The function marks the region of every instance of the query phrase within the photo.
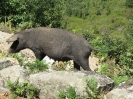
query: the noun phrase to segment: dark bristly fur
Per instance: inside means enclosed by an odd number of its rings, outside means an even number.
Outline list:
[[[32,50],[37,58],[40,60],[42,60],[46,55],[53,59],[58,60],[66,61],[72,59],[74,62],[74,68],[80,70],[80,66],[85,70],[91,70],[89,66],[88,59],[90,55],[92,50],[98,50],[96,49],[95,49],[81,36],[77,34],[61,29],[53,28],[40,27],[36,28],[33,28],[26,30],[20,32],[14,35],[6,41],[9,42],[13,42],[9,50],[9,53],[14,53],[18,52],[23,49],[28,48]],[[110,51],[106,51],[104,52],[108,52]]]

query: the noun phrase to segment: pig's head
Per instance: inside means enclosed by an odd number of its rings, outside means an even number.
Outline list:
[[[10,37],[10,38],[6,40],[6,42],[11,43],[12,43],[12,44],[9,49],[9,53],[16,53],[23,49],[24,49],[25,43],[26,43],[23,35],[21,34],[16,34]]]

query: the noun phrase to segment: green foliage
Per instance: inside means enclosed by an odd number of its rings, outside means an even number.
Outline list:
[[[22,29],[22,30],[28,28],[42,26],[59,27],[61,26],[62,14],[62,8],[60,0],[45,0],[47,1],[39,0],[7,0],[2,0],[0,4],[0,21],[5,23],[9,21],[11,22],[13,27],[18,27]]]
[[[19,83],[18,79],[14,82],[9,81],[11,80],[6,80],[8,88],[9,88],[11,95],[11,99],[15,99],[17,96],[22,97],[29,99],[31,99],[33,97],[38,97],[38,93],[39,93],[38,89],[28,82]]]
[[[64,91],[60,90],[59,93],[58,99],[66,99],[66,93]]]
[[[66,22],[67,23],[66,28],[70,30],[77,30],[74,32],[79,33],[81,33],[83,29],[84,30],[89,30],[95,26],[100,34],[98,35],[101,35],[103,33],[108,33],[115,34],[122,33],[125,25],[127,24],[127,19],[124,17],[127,15],[126,11],[128,12],[125,6],[125,0],[118,0],[120,1],[112,0],[81,0],[83,1],[77,0],[79,1],[71,0],[72,1],[66,0],[66,7],[70,10],[67,12],[71,12],[71,16],[70,16],[66,14],[64,17],[64,18]],[[86,18],[81,18],[77,16],[76,17],[72,11],[74,8],[80,12],[81,12],[79,7],[85,4],[86,4],[85,8],[87,13],[89,13],[84,17]],[[114,6],[115,3],[118,6]],[[68,4],[68,8],[67,6]],[[67,11],[66,9],[65,11]]]
[[[25,61],[27,60],[27,58],[25,54],[19,54],[21,55],[17,54],[12,54],[12,57],[18,60],[18,61],[20,65],[21,66],[22,66],[26,69],[28,69],[30,73],[34,73],[42,71],[46,71],[44,70],[48,69],[48,63],[47,65],[45,61],[41,61],[37,59],[34,61],[31,62],[27,61],[29,62]]]
[[[129,42],[130,39],[128,38],[126,38],[125,42],[124,40],[120,42],[122,43],[118,45],[120,46],[117,48],[117,51],[119,51],[116,55],[117,61],[119,65],[124,66],[130,66],[128,67],[133,68],[132,66],[133,62],[133,56],[132,58],[133,54],[133,50],[132,52],[133,47],[132,46],[132,42]]]
[[[133,49],[132,45],[133,47],[132,36],[133,38],[132,33],[133,32],[129,31],[131,29],[128,29],[128,31],[125,30],[125,33],[121,34],[124,36],[120,38],[121,37],[115,37],[111,35],[107,34],[103,34],[102,36],[98,36],[90,42],[91,44],[92,45],[96,47],[94,48],[105,50],[115,50],[115,52],[110,53],[106,53],[98,52],[94,51],[93,54],[95,54],[99,56],[100,56],[101,59],[99,60],[104,61],[108,59],[114,59],[115,61],[115,66],[116,64],[122,67],[120,68],[123,68],[123,66],[128,66],[126,67],[131,69],[129,70],[133,69]],[[132,70],[131,72],[128,74],[132,74]],[[88,36],[91,37],[91,34]],[[85,36],[87,35],[82,35]],[[128,27],[130,28],[132,27]]]
[[[100,62],[107,62],[107,60],[110,60],[114,62],[114,65],[106,63],[106,65],[102,65],[100,72],[109,76],[115,79],[117,77],[121,79],[122,75],[126,80],[126,76],[131,77],[133,74],[133,39],[132,41],[133,35],[133,12],[132,10],[133,0],[118,0],[120,1],[112,0],[62,0],[50,1],[46,0],[46,2],[44,2],[33,0],[29,1],[7,0],[2,0],[0,4],[0,18],[1,22],[5,22],[7,23],[7,27],[11,25],[16,26],[16,25],[22,28],[28,27],[43,26],[58,27],[63,16],[64,21],[63,19],[62,23],[66,29],[70,30],[74,32],[83,34],[83,35],[87,41],[88,40],[91,44],[93,46],[99,49],[106,50],[108,50],[113,49],[117,51],[114,53],[108,53],[94,52],[93,50],[93,54],[99,56],[100,60],[103,60]],[[24,64],[22,60],[18,58],[20,62],[20,64]],[[114,74],[115,76],[111,75],[109,74]],[[32,12],[31,10],[32,7]],[[112,71],[109,70],[111,69]]]
[[[62,90],[59,91],[59,95],[58,99],[67,99],[65,98],[70,99],[78,99],[78,96],[77,98],[76,92],[74,87],[71,86],[67,88],[66,91],[62,91]]]
[[[86,80],[87,86],[86,84],[85,90],[87,94],[88,95],[83,98],[85,99],[103,99],[103,93],[101,92],[99,92],[98,87],[97,89],[98,84],[96,79],[92,78]],[[59,98],[57,99],[67,99],[65,98],[70,99],[80,99],[78,95],[76,95],[76,92],[74,87],[70,86],[70,87],[65,90],[67,91],[64,91],[60,90],[59,93]]]
[[[112,79],[114,80],[115,86],[116,86],[123,82],[128,80],[129,79],[128,76],[113,76]]]
[[[20,55],[16,53],[11,55],[13,56],[12,57],[18,60],[18,61],[21,67],[22,66],[24,65],[24,59],[25,55],[23,54]]]
[[[36,60],[32,62],[26,62],[28,63],[24,64],[24,68],[28,69],[30,73],[34,73],[42,71],[46,71],[44,70],[48,69],[48,63],[47,65],[45,61],[41,61],[37,59]]]
[[[125,5],[130,8],[133,8],[133,0],[126,0]]]
[[[117,66],[113,67],[115,66],[110,66],[110,65],[109,63],[107,67],[107,64],[104,64],[100,66],[102,67],[98,69],[98,72],[102,74],[106,75],[114,80],[114,83],[116,87],[119,83],[129,80],[131,78],[133,71],[133,69],[129,69],[128,67],[120,68],[120,66]]]
[[[89,5],[89,1],[87,0],[82,0],[82,3],[81,0],[77,0],[76,1],[74,0],[73,0],[69,1],[71,0],[66,0],[66,9],[65,13],[66,11],[66,15],[71,16],[73,15],[74,16],[85,19],[88,14],[89,16],[88,9]]]
[[[133,36],[133,19],[132,15],[128,17],[129,19],[129,25],[128,25],[126,30],[129,35]]]
[[[98,86],[97,80],[95,78],[91,78],[85,82],[87,82],[87,87],[91,88],[89,89],[91,90],[95,93],[99,92],[98,91],[97,84]]]
[[[0,58],[3,58],[3,54],[0,53]]]
[[[100,74],[108,75],[109,76],[110,75],[109,68],[105,65],[107,64],[102,64],[100,68],[99,67],[98,72],[102,73]]]
[[[115,45],[115,41],[112,41],[115,39],[108,35],[104,35],[101,37],[102,36],[98,36],[90,42],[91,44],[92,45],[96,48],[102,50],[109,50],[107,51],[112,50],[116,50],[117,48]],[[106,53],[95,51],[93,51],[93,54],[95,54],[103,58],[100,59],[105,60],[109,57],[112,57],[116,54],[114,53]]]
[[[7,53],[5,52],[0,52],[0,58],[3,58],[7,56]],[[1,50],[0,49],[0,51],[1,51]]]
[[[92,30],[85,30],[87,31],[82,31],[82,35],[86,40],[90,42],[91,41],[95,38],[95,35],[93,33],[95,32]]]
[[[86,91],[87,95],[88,96],[84,99],[102,99],[99,94],[100,94],[98,88],[97,89],[98,85],[97,80],[95,78],[91,78],[86,81],[87,83]]]

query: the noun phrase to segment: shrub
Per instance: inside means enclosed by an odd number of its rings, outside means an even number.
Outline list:
[[[67,88],[66,91],[64,91],[60,90],[59,93],[59,98],[57,99],[78,99],[77,95],[76,94],[75,88],[71,86]]]
[[[28,69],[30,73],[37,73],[35,72],[46,71],[44,70],[48,69],[48,64],[43,60],[41,61],[37,59],[31,62],[27,61],[29,62],[25,61],[27,60],[27,58],[25,54],[20,54],[20,55],[16,53],[17,54],[12,54],[12,57],[18,60],[18,61],[20,65],[21,66],[25,68],[26,69]]]
[[[101,74],[107,75],[109,77],[114,80],[114,83],[116,87],[119,83],[129,80],[131,77],[131,73],[130,75],[131,71],[133,73],[132,69],[128,69],[128,67],[126,67],[122,66],[125,68],[121,68],[120,66],[114,66],[112,65],[111,67],[111,64],[104,64],[100,66],[102,67],[98,69],[98,72]]]
[[[48,69],[48,63],[47,65],[45,61],[41,61],[37,59],[36,60],[32,62],[26,62],[28,63],[24,64],[24,68],[28,69],[30,73],[34,73],[42,71],[46,71],[44,70]]]
[[[31,84],[28,82],[19,83],[18,79],[14,82],[9,81],[11,80],[6,80],[8,88],[9,88],[11,95],[11,99],[15,99],[17,96],[22,97],[29,99],[34,98],[32,97],[37,98],[38,96],[39,90]]]
[[[133,8],[133,0],[126,0],[125,5],[130,8]]]
[[[84,99],[102,99],[100,95],[101,94],[98,89],[97,86],[98,88],[98,84],[96,79],[94,78],[89,78],[91,79],[86,80],[87,84],[86,89],[87,97]]]

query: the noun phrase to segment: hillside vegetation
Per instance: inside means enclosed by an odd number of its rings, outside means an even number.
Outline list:
[[[114,79],[116,83],[117,84],[132,77],[133,73],[133,39],[132,41],[133,33],[133,9],[132,11],[133,5],[133,1],[131,0],[103,0],[77,0],[75,1],[73,0],[70,2],[67,0],[66,7],[66,13],[64,17],[64,19],[67,25],[66,24],[66,29],[73,31],[73,32],[82,34],[93,46],[99,49],[106,49],[108,50],[113,49],[117,51],[117,52],[109,54],[108,55],[103,53],[93,53],[98,56],[99,56],[103,65],[99,71],[102,73],[107,75]]]
[[[82,30],[94,31],[95,34],[102,34],[106,33],[107,34],[111,34],[116,36],[123,33],[125,28],[126,25],[127,27],[128,21],[127,16],[128,10],[125,5],[125,0],[121,0],[117,1],[113,0],[90,0],[90,2],[88,8],[88,15],[84,17],[80,18],[75,18],[75,15],[72,15],[72,17],[67,17],[67,20],[69,20],[67,27],[69,29],[75,30],[75,32],[80,32]],[[82,8],[81,10],[83,11]],[[115,35],[116,34],[118,35]]]
[[[104,54],[104,53],[97,52],[93,52],[93,54],[100,58],[102,66],[100,70],[99,68],[97,71],[103,74],[105,74],[114,79],[116,83],[117,84],[125,80],[131,79],[133,74],[133,39],[132,41],[133,35],[133,1],[131,0],[49,0],[45,0],[45,2],[42,0],[28,0],[30,1],[25,0],[19,1],[21,0],[2,0],[0,4],[0,17],[1,25],[0,23],[1,30],[8,32],[18,31],[33,27],[43,26],[61,28],[69,30],[82,35],[95,47],[99,49],[108,50],[112,49],[115,50],[115,53]]]

